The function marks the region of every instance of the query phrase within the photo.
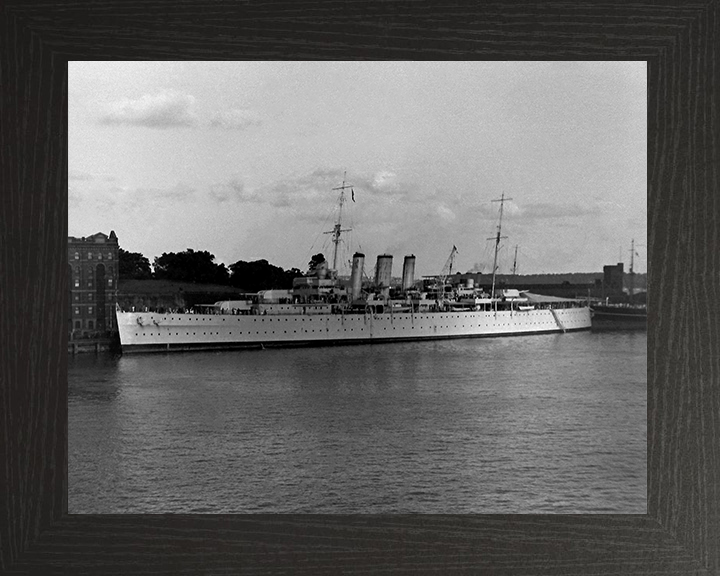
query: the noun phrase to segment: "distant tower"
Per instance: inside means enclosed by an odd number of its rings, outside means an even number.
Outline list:
[[[605,296],[618,295],[622,294],[623,288],[624,264],[621,262],[615,265],[607,265],[603,267],[603,284]]]

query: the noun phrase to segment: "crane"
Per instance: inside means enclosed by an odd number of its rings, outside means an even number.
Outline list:
[[[455,245],[453,245],[451,252],[442,270],[439,279],[440,279],[443,295],[445,291],[446,280],[452,273],[452,269],[454,262],[455,256],[459,253]]]

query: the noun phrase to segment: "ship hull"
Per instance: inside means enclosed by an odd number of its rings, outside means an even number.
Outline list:
[[[117,312],[117,323],[123,353],[234,349],[250,348],[377,343],[399,341],[525,335],[590,329],[591,325],[590,310],[585,306],[553,309],[449,312],[381,314],[272,315],[190,314],[161,314],[153,312]]]
[[[591,308],[592,324],[593,330],[615,330],[624,329],[635,330],[647,328],[647,308],[615,306],[594,306]]]

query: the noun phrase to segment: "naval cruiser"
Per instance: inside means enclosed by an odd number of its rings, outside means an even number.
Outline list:
[[[525,335],[591,329],[591,311],[584,300],[556,298],[496,287],[495,278],[505,196],[501,196],[495,244],[492,280],[489,290],[477,287],[469,279],[464,286],[448,286],[445,276],[424,291],[415,278],[415,255],[404,256],[401,285],[391,286],[393,256],[385,254],[377,256],[373,283],[365,282],[365,255],[359,251],[353,255],[350,280],[339,278],[337,270],[337,255],[342,231],[342,210],[348,184],[332,189],[339,190],[339,214],[331,234],[334,250],[332,267],[327,261],[319,262],[307,275],[293,279],[292,290],[266,290],[242,299],[221,301],[180,312],[125,311],[116,306],[117,323],[122,353],[157,352],[341,344],[382,343],[398,341]]]

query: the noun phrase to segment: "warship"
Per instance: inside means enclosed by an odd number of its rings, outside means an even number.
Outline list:
[[[349,279],[340,278],[337,271],[337,255],[342,233],[342,210],[349,186],[344,182],[334,190],[339,191],[339,211],[333,230],[328,232],[334,245],[332,263],[320,261],[304,276],[295,278],[291,290],[269,289],[234,300],[225,300],[180,311],[123,310],[116,306],[117,323],[122,353],[162,352],[319,345],[383,343],[400,341],[526,335],[591,329],[591,313],[587,302],[577,299],[556,298],[496,287],[496,274],[504,203],[509,200],[503,195],[499,200],[499,218],[494,243],[494,261],[491,287],[476,287],[471,279],[459,286],[450,286],[444,274],[428,287],[415,280],[415,255],[404,256],[401,283],[392,286],[392,254],[377,255],[373,281],[365,281],[365,255],[359,251],[353,254]]]

